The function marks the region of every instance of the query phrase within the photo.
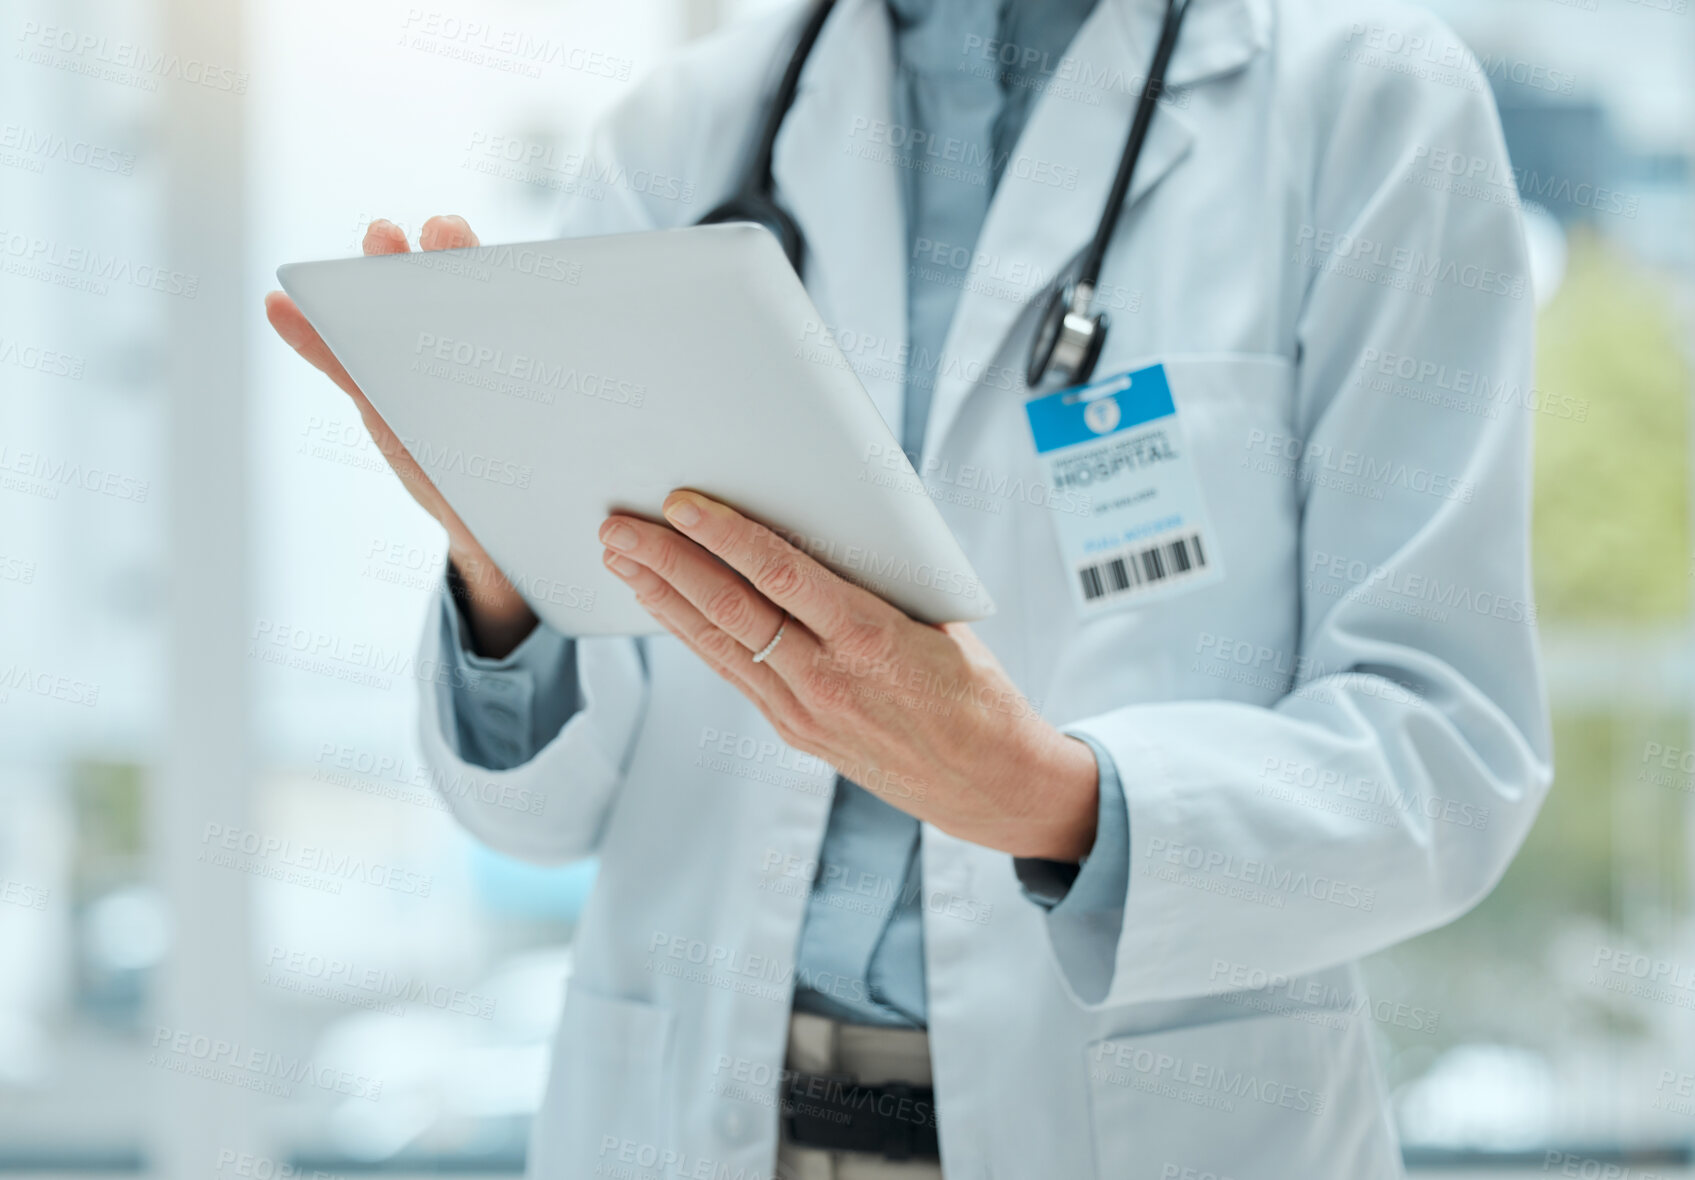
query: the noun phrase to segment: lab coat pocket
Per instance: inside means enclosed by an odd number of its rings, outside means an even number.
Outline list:
[[[614,1173],[622,1166],[653,1165],[675,1153],[668,1082],[674,1015],[669,1009],[639,1001],[600,994],[574,984],[568,988],[561,1025],[556,1041],[547,1095],[532,1137],[530,1175],[543,1180]]]
[[[1243,354],[1239,355],[1173,356],[1164,362],[1174,401],[1195,461],[1210,515],[1220,525],[1250,513],[1250,520],[1241,523],[1250,529],[1262,525],[1289,526],[1298,503],[1294,464],[1288,457],[1301,454],[1302,443],[1296,433],[1296,367],[1281,356]]]
[[[1252,1176],[1259,1180],[1388,1180],[1402,1175],[1394,1137],[1385,1120],[1363,1019],[1348,1010],[1315,1009],[1102,1039],[1086,1046],[1084,1064],[1091,1101],[1097,1176],[1104,1180],[1197,1180]]]

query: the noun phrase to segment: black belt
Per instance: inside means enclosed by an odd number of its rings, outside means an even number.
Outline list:
[[[895,1082],[878,1085],[859,1084],[848,1077],[791,1073],[781,1111],[787,1142],[798,1148],[878,1154],[890,1161],[917,1159],[940,1160],[933,1088]]]

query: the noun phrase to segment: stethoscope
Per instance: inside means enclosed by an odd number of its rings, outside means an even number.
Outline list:
[[[1099,359],[1109,325],[1106,313],[1090,311],[1103,262],[1159,99],[1184,16],[1193,0],[1169,0],[1156,49],[1112,186],[1095,233],[1075,276],[1050,292],[1033,338],[1026,368],[1027,387],[1035,391],[1057,375],[1067,386],[1087,383]],[[805,240],[797,223],[775,199],[772,164],[775,142],[796,94],[801,73],[835,1],[816,0],[766,114],[754,154],[734,195],[701,218],[700,224],[747,220],[764,226],[774,234],[798,275],[801,271]]]

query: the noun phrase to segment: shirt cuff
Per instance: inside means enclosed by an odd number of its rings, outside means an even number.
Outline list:
[[[488,770],[506,770],[526,762],[554,736],[578,706],[575,644],[544,623],[539,623],[513,651],[501,658],[478,656],[470,646],[469,627],[450,590],[442,595],[449,650],[456,666],[450,679],[460,758]]]
[[[1014,869],[1026,898],[1054,915],[1108,913],[1123,910],[1128,889],[1130,844],[1128,810],[1117,768],[1110,755],[1092,739],[1082,735],[1073,735],[1086,742],[1096,757],[1099,778],[1097,830],[1093,847],[1080,864],[1014,857]]]

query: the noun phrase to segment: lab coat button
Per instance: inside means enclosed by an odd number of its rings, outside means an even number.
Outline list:
[[[717,1120],[719,1133],[726,1143],[733,1145],[740,1145],[750,1141],[755,1130],[754,1120],[749,1111],[739,1105],[727,1105],[721,1109]]]

